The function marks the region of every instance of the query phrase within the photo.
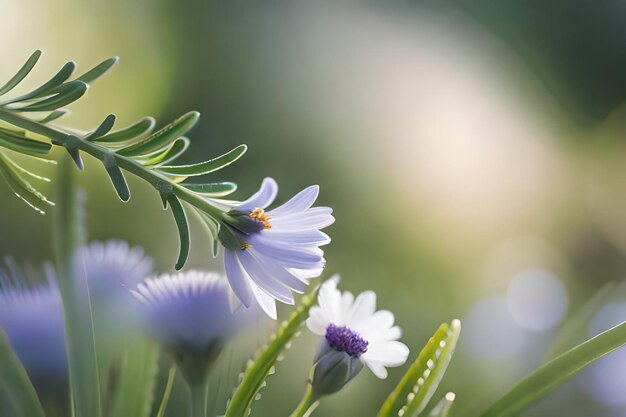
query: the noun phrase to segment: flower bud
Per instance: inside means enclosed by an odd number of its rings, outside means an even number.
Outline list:
[[[320,345],[316,354],[316,361],[312,369],[311,382],[315,397],[319,397],[335,393],[356,376],[363,368],[363,364],[359,359],[354,357],[343,351],[339,351],[329,347],[324,340]]]

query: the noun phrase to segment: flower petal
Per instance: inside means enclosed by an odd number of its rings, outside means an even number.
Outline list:
[[[241,212],[249,212],[257,208],[265,208],[271,204],[276,197],[278,190],[278,186],[274,179],[268,177],[263,180],[261,187],[258,192],[253,195],[248,199],[234,209]]]
[[[237,256],[246,272],[252,280],[257,285],[270,295],[278,300],[291,305],[294,305],[294,299],[289,289],[280,282],[276,280],[265,271],[263,267],[256,258],[254,258],[248,250],[242,250],[237,253]]]
[[[309,209],[316,200],[319,193],[319,186],[315,185],[308,187],[301,191],[284,204],[274,209],[269,213],[273,216],[280,216],[295,212],[300,212]]]
[[[365,364],[372,372],[376,376],[380,379],[386,379],[388,375],[388,373],[384,366],[376,362],[372,362],[365,359],[362,354],[361,358],[362,360]]]
[[[225,270],[228,280],[233,291],[245,306],[246,307],[250,307],[252,302],[252,293],[250,284],[242,267],[234,252],[230,250],[224,250],[224,262]]]
[[[399,366],[405,363],[409,353],[408,347],[403,343],[396,341],[392,341],[388,342],[371,344],[366,352],[362,356],[364,360],[379,363],[387,367],[392,367]]]
[[[308,328],[314,333],[321,336],[325,336],[327,328],[330,323],[324,311],[319,306],[315,306],[311,308],[309,313],[309,317],[306,322]]]
[[[353,305],[350,313],[346,320],[346,324],[354,328],[358,326],[360,322],[368,320],[374,314],[376,306],[376,294],[371,291],[366,291],[358,295]]]
[[[252,284],[251,286],[253,294],[259,305],[271,319],[277,320],[277,314],[275,300],[256,285]]]

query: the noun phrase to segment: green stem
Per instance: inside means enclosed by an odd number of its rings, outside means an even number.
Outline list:
[[[202,383],[190,386],[191,394],[191,417],[207,417],[208,388],[207,383]]]
[[[307,383],[307,388],[306,386],[305,392],[300,402],[296,408],[291,414],[290,417],[306,417],[310,416],[317,407],[319,403],[317,396],[315,396],[312,387],[310,383]]]
[[[112,158],[119,167],[151,184],[159,193],[164,194],[173,193],[181,199],[205,212],[219,222],[224,218],[225,213],[212,205],[203,198],[180,185],[171,181],[168,177],[144,166],[131,158],[120,155],[113,151],[97,144],[69,134],[57,129],[26,118],[5,109],[0,109],[0,119],[12,125],[49,138],[53,145],[78,149],[102,161]]]

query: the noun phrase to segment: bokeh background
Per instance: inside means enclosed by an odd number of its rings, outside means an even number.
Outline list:
[[[327,249],[327,273],[340,272],[343,288],[356,292],[371,288],[378,293],[379,307],[392,310],[414,355],[441,322],[459,318],[464,325],[460,344],[439,395],[450,389],[457,393],[457,415],[476,414],[554,352],[556,342],[564,348],[626,319],[626,294],[620,285],[626,274],[626,38],[626,6],[620,1],[366,1],[308,1],[214,2],[205,0],[147,1],[0,0],[0,79],[7,79],[37,47],[45,56],[31,82],[41,81],[71,58],[84,68],[112,55],[121,56],[120,66],[94,85],[65,122],[88,130],[113,111],[123,125],[149,114],[164,122],[194,108],[203,114],[193,133],[189,162],[220,154],[243,142],[250,152],[239,162],[210,178],[237,181],[239,199],[252,194],[264,176],[273,176],[281,186],[280,201],[312,183],[321,184],[320,204],[333,206],[337,221],[328,231],[334,241]],[[88,232],[91,239],[123,238],[156,258],[158,271],[172,271],[178,244],[173,220],[162,210],[158,195],[144,183],[130,177],[133,198],[129,204],[120,203],[99,164],[88,160],[79,181],[87,193]],[[530,416],[626,416],[626,350],[621,349],[598,362],[523,415]],[[51,258],[50,218],[30,211],[1,182],[0,253],[36,264]],[[258,416],[286,416],[299,401],[315,346],[315,337],[303,331],[252,410]],[[391,370],[388,381],[379,381],[366,371],[342,392],[326,400],[316,412],[321,417],[373,415],[405,368]],[[220,270],[220,262],[210,258],[209,243],[196,224],[189,268]],[[604,287],[594,312],[569,337],[558,329]],[[239,352],[252,351],[274,325],[269,322],[239,346]],[[172,416],[186,407],[184,387],[179,383],[173,396]],[[240,370],[236,364],[221,371],[230,380]],[[229,390],[224,381],[220,396]]]

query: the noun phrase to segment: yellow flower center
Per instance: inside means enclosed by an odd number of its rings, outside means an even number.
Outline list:
[[[265,229],[270,229],[273,227],[272,226],[269,220],[270,220],[272,216],[268,214],[265,213],[263,209],[259,208],[255,208],[249,215],[249,217],[258,221],[262,223]]]
[[[244,241],[243,243],[242,241],[240,248],[241,246],[241,250],[245,250],[249,248],[250,246],[250,244],[249,243]]]

